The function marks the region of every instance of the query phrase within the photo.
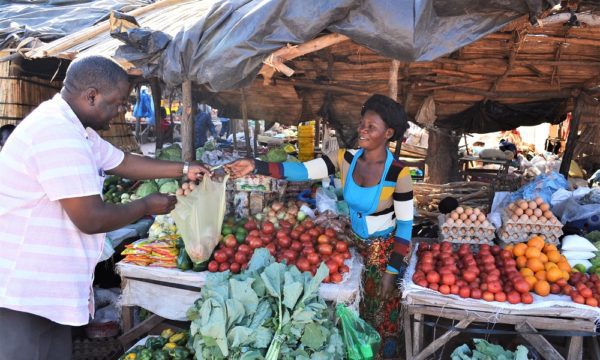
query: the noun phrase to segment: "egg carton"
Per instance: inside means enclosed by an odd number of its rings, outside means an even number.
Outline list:
[[[542,235],[547,243],[558,245],[560,236],[562,235],[562,230],[560,233],[552,232],[545,233],[543,232],[538,233],[532,232],[523,232],[525,231],[517,232],[513,231],[509,232],[502,228],[498,230],[498,235],[499,239],[506,243],[516,243],[528,241],[532,236],[537,235]]]
[[[506,210],[502,213],[502,218],[503,224],[516,224],[529,225],[552,226],[560,226],[562,229],[562,225],[558,219],[553,215],[549,220],[543,217],[533,221],[529,220],[521,219],[514,220],[513,216],[508,209],[504,209]]]
[[[448,239],[465,238],[484,239],[489,242],[495,238],[495,228],[490,222],[486,221],[477,225],[470,224],[470,225],[452,223],[450,224],[446,222],[446,217],[443,215],[439,215],[438,219],[441,237],[444,240]]]
[[[472,244],[484,244],[493,245],[494,241],[493,242],[493,237],[490,239],[486,238],[474,237],[465,236],[467,237],[448,235],[450,236],[444,237],[442,239],[443,241],[447,241],[452,243],[456,243],[463,244],[461,243]]]

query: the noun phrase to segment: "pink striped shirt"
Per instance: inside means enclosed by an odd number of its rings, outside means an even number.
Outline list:
[[[86,324],[93,313],[92,281],[95,267],[102,252],[105,234],[88,235],[81,232],[72,222],[57,200],[101,194],[105,171],[118,166],[124,158],[124,154],[104,140],[91,128],[85,129],[68,104],[57,94],[50,100],[43,103],[21,122],[15,130],[0,153],[0,307],[35,314],[62,324],[77,326]]]

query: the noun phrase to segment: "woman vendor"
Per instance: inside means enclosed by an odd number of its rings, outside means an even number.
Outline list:
[[[361,316],[375,327],[382,336],[385,358],[396,351],[394,341],[385,341],[387,337],[399,335],[399,302],[395,292],[397,276],[402,275],[406,267],[405,258],[409,253],[413,216],[413,196],[410,170],[396,159],[388,148],[389,141],[401,140],[408,126],[407,116],[402,106],[388,97],[374,94],[362,107],[360,124],[358,128],[358,150],[341,149],[334,153],[326,154],[319,158],[302,163],[285,162],[281,163],[271,163],[250,159],[240,159],[225,166],[234,178],[253,173],[294,181],[303,181],[323,178],[340,171],[344,197],[349,207],[351,224],[355,239],[355,244],[365,260],[364,284],[365,294],[361,307]]]

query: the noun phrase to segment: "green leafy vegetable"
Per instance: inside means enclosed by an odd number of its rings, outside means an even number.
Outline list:
[[[152,180],[148,180],[141,184],[137,189],[135,193],[137,197],[142,198],[151,194],[159,191],[159,189],[156,183]]]

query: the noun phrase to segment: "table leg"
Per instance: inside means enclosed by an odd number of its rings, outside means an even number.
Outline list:
[[[133,311],[134,307],[128,306],[123,306],[122,309],[122,317],[123,329],[123,333],[127,332],[133,328]]]
[[[407,308],[404,308],[403,315],[403,320],[405,340],[405,345],[406,359],[413,359],[413,353],[412,330],[411,317]]]
[[[583,337],[579,336],[573,336],[570,340],[569,350],[568,353],[567,360],[580,360],[582,359],[583,351]]]
[[[423,347],[423,332],[424,328],[423,324],[424,316],[423,314],[414,314],[414,325],[413,338],[414,336],[413,343],[413,354],[419,354]]]

